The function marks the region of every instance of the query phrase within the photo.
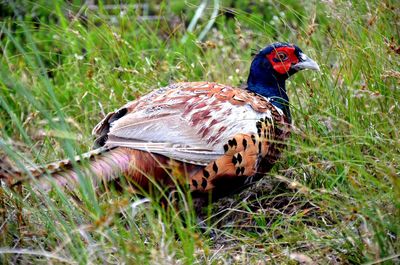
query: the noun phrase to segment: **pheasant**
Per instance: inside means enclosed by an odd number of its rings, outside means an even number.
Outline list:
[[[285,79],[303,69],[319,70],[318,64],[308,57],[296,45],[285,43],[273,43],[257,53],[252,61],[246,89],[242,89],[211,82],[182,82],[163,87],[133,101],[110,113],[93,129],[93,133],[97,138],[95,142],[96,149],[78,157],[74,163],[69,160],[59,161],[40,168],[30,170],[30,175],[38,179],[38,185],[44,189],[52,188],[50,182],[41,176],[50,175],[57,185],[72,188],[77,185],[79,167],[84,167],[79,161],[86,159],[88,163],[85,168],[91,171],[95,181],[109,181],[123,175],[144,190],[149,190],[153,181],[164,187],[173,187],[176,183],[188,184],[193,194],[207,194],[211,192],[216,197],[226,195],[260,178],[269,171],[278,158],[290,133],[291,118],[288,97],[285,86]],[[14,183],[24,175],[22,172],[3,167],[0,171],[0,178],[5,178]]]

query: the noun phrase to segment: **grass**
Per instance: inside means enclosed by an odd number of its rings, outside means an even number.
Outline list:
[[[197,1],[173,1],[166,2],[150,1],[149,14],[157,17],[153,20],[143,20],[141,10],[128,9],[124,16],[117,16],[117,23],[110,23],[106,10],[89,11],[77,4],[67,4],[61,1],[13,2],[1,3],[3,17],[0,23],[0,48],[3,54],[0,66],[0,145],[3,152],[19,169],[34,164],[41,164],[90,150],[93,140],[90,134],[92,127],[108,112],[158,87],[174,82],[204,80],[236,85],[246,81],[252,51],[278,40],[296,43],[308,55],[321,65],[321,73],[302,72],[291,78],[287,85],[292,106],[294,130],[284,157],[263,180],[239,194],[222,199],[210,207],[203,217],[207,229],[200,229],[186,191],[180,191],[177,210],[165,210],[158,202],[163,195],[153,195],[151,202],[144,202],[127,188],[117,192],[113,187],[97,192],[86,182],[73,196],[55,188],[50,194],[44,194],[26,185],[19,191],[12,191],[4,187],[0,188],[0,263],[48,263],[209,264],[294,264],[298,262],[326,264],[394,264],[399,262],[400,248],[400,146],[398,129],[400,125],[399,85],[400,45],[399,5],[394,1],[259,1],[223,1],[219,3],[220,11],[213,27],[202,42],[195,41],[210,20],[214,3],[209,3],[191,33],[185,31],[199,5]]]

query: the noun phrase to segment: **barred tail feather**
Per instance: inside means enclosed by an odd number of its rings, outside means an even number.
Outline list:
[[[10,186],[17,180],[15,179],[20,179],[21,177],[21,172],[15,168],[9,160],[7,156],[6,157],[5,155],[0,157],[0,181],[2,181],[7,185]]]
[[[81,160],[77,161],[79,166],[75,169],[70,162],[69,169],[59,170],[50,174],[52,178],[58,186],[72,189],[77,185],[79,172],[87,176],[92,176],[92,180],[95,186],[102,182],[107,182],[118,177],[128,171],[131,155],[127,149],[123,148],[117,148],[109,150],[103,150],[101,148],[85,154],[88,155],[90,160],[86,163]],[[41,178],[39,181],[39,187],[45,190],[49,190],[51,187],[51,182],[45,178]]]
[[[91,176],[94,184],[96,185],[103,181],[106,182],[118,177],[119,175],[127,172],[132,155],[126,148],[117,148],[111,149],[103,148],[99,148],[76,157],[74,160],[63,160],[51,163],[43,167],[39,168],[29,169],[30,175],[37,179],[37,186],[46,191],[51,189],[53,181],[57,186],[72,189],[78,184],[78,174],[82,173],[86,176]],[[22,172],[10,172],[6,175],[3,170],[3,176],[8,184],[17,185],[31,178]],[[0,170],[0,178],[2,175]]]

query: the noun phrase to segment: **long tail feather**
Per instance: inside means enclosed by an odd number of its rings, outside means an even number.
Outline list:
[[[71,189],[77,185],[78,181],[78,177],[80,173],[87,175],[93,176],[92,181],[96,184],[109,181],[128,171],[132,155],[126,148],[117,148],[111,149],[103,148],[99,148],[76,157],[74,160],[63,160],[51,163],[43,167],[37,168],[29,168],[26,172],[18,171],[7,165],[0,163],[0,179],[4,179],[8,185],[17,185],[32,178],[36,178],[38,187],[44,190],[49,190],[52,185],[52,180],[59,186]],[[52,177],[50,181],[46,176]]]
[[[0,157],[0,180],[4,182],[5,182],[6,185],[11,186],[17,179],[21,179],[21,171],[17,170],[12,164],[12,163],[5,154]]]

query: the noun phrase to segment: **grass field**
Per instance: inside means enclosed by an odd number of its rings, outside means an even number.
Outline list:
[[[111,188],[96,192],[86,181],[74,196],[56,188],[49,194],[36,193],[26,184],[19,192],[0,187],[0,263],[109,264],[395,264],[400,262],[400,37],[400,6],[398,1],[381,0],[371,1],[291,1],[210,1],[201,13],[201,1],[148,1],[144,9],[131,7],[126,10],[89,9],[75,1],[68,4],[61,1],[0,1],[0,49],[2,53],[0,68],[0,149],[19,169],[29,165],[40,165],[90,150],[93,142],[90,129],[108,112],[158,87],[179,81],[214,81],[237,86],[246,81],[253,52],[272,42],[287,41],[295,43],[321,66],[321,73],[302,72],[291,78],[287,85],[290,98],[294,127],[288,148],[280,161],[262,181],[239,194],[221,200],[209,208],[205,216],[206,230],[199,228],[186,191],[179,191],[181,211],[165,210],[158,203],[160,195],[154,195],[150,203],[145,203],[128,189],[117,191]]]

